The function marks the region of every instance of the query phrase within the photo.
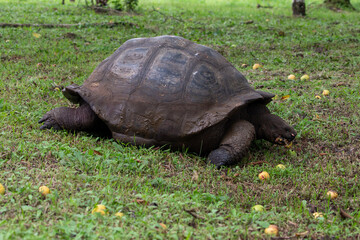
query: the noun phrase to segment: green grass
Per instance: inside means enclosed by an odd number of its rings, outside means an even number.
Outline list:
[[[80,4],[67,1],[64,6],[58,1],[0,1],[0,22],[17,23],[84,23],[79,27],[50,29],[35,27],[0,29],[0,182],[6,187],[6,194],[0,197],[0,239],[34,239],[55,238],[98,239],[265,239],[264,228],[271,224],[279,226],[280,237],[289,237],[301,232],[303,237],[317,239],[324,237],[347,238],[360,238],[360,186],[358,182],[360,167],[360,92],[360,47],[359,12],[342,10],[335,12],[324,8],[319,1],[306,1],[308,17],[295,19],[291,15],[291,1],[248,1],[141,0],[137,13],[116,15],[98,14]],[[181,36],[216,49],[238,68],[249,80],[255,88],[275,93],[280,97],[269,105],[270,109],[294,125],[299,134],[290,150],[262,141],[254,142],[248,155],[240,165],[218,171],[206,164],[206,159],[184,152],[171,152],[166,150],[138,148],[80,133],[75,134],[64,131],[40,131],[37,121],[49,110],[58,106],[72,106],[57,89],[72,83],[81,84],[98,64],[129,38],[164,35],[164,34]],[[91,27],[87,23],[129,21],[137,26]],[[104,216],[90,214],[97,203],[106,205],[108,214]],[[45,199],[37,191],[42,184],[51,188],[51,193]],[[265,184],[256,177],[262,171],[269,172],[271,179]],[[339,192],[339,198],[329,201],[325,194],[330,189]],[[257,204],[265,205],[266,212],[251,213],[251,207]],[[312,214],[315,208],[325,214],[323,219],[313,219]],[[353,217],[344,219],[339,214],[339,206]],[[282,172],[274,167],[281,162],[288,168]],[[252,70],[253,63],[260,63],[264,66],[259,70]],[[354,7],[360,10],[360,0],[352,0]],[[309,81],[298,80],[304,74],[311,76]],[[326,98],[320,94],[327,88],[331,93]],[[296,74],[297,80],[287,80],[288,74]],[[125,214],[121,219],[113,215],[119,211]],[[259,4],[274,8],[255,8]],[[291,95],[288,100],[280,100],[284,95]],[[197,218],[189,214],[189,209],[196,213]],[[167,225],[165,230],[159,223]]]

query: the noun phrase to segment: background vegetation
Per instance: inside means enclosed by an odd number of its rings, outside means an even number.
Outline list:
[[[324,8],[321,1],[307,1],[307,18],[292,18],[291,2],[279,1],[152,0],[140,1],[136,13],[97,12],[84,7],[83,1],[61,5],[60,1],[0,0],[0,22],[21,23],[79,24],[71,28],[15,27],[0,28],[0,181],[7,191],[0,198],[0,239],[91,238],[120,239],[212,239],[265,238],[264,229],[270,224],[278,225],[281,237],[322,238],[326,237],[347,238],[360,238],[360,187],[359,182],[360,134],[359,117],[360,101],[359,12],[339,9],[335,11]],[[157,36],[165,34],[177,35],[211,47],[220,52],[244,74],[255,88],[275,93],[277,97],[269,105],[272,110],[295,126],[298,135],[291,149],[276,146],[264,141],[255,141],[246,159],[239,165],[218,171],[206,164],[205,159],[185,152],[171,152],[155,148],[149,149],[131,147],[108,139],[97,138],[84,133],[73,134],[65,131],[40,131],[38,121],[46,111],[59,106],[71,106],[58,90],[72,83],[81,84],[99,63],[129,38]],[[107,215],[90,214],[96,204],[105,204]],[[272,178],[265,183],[258,180],[257,173],[266,170]],[[49,186],[51,193],[44,198],[37,191],[41,185]],[[325,196],[328,190],[338,191],[339,197],[331,201]],[[257,203],[266,207],[263,213],[252,212],[251,207]],[[121,23],[117,25],[95,26],[91,23]],[[312,214],[316,211],[324,213],[323,217],[315,219]],[[286,165],[286,170],[279,170],[274,167],[280,163]],[[250,67],[258,62],[264,67],[254,70]],[[360,1],[352,0],[353,7],[360,9]],[[303,74],[308,74],[311,80],[299,80]],[[296,80],[287,80],[289,74],[295,74]],[[330,95],[322,96],[323,89],[330,90]],[[123,217],[114,216],[115,212],[123,212]],[[339,207],[351,216],[340,214]]]

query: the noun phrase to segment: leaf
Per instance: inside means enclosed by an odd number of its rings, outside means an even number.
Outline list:
[[[285,145],[286,148],[291,148],[293,144],[291,141],[290,143]]]
[[[42,36],[39,34],[34,32],[34,33],[31,34],[36,38],[40,38]]]
[[[256,225],[257,223],[260,227],[265,228],[269,227],[270,223],[266,221],[256,221]]]
[[[284,95],[286,96],[282,96],[281,99],[282,100],[286,100],[290,98],[290,95]]]
[[[273,60],[274,63],[283,63],[284,61],[279,58],[275,57]]]
[[[145,200],[138,198],[136,200],[137,203],[143,205],[147,205],[147,202]]]
[[[8,210],[7,209],[6,207],[2,207],[1,209],[0,207],[0,214],[3,213],[4,213]]]
[[[99,151],[95,150],[93,150],[94,154],[96,155],[100,155],[101,156],[102,155]]]
[[[199,177],[199,176],[196,170],[194,170],[193,173],[193,175],[191,179],[193,181],[197,181]]]
[[[298,237],[304,237],[308,235],[309,233],[309,231],[305,231],[305,232],[296,233],[295,236]]]
[[[33,207],[32,206],[24,205],[20,207],[22,208],[21,209],[24,211],[28,211],[33,209]]]
[[[159,224],[165,231],[167,228],[167,226],[163,223],[159,223]]]

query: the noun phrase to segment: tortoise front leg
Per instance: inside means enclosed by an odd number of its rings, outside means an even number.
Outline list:
[[[219,168],[222,166],[226,166],[234,164],[238,162],[246,155],[251,143],[255,139],[255,135],[256,135],[254,126],[246,120],[241,120],[234,123],[228,128],[226,133],[221,141],[219,148],[216,149],[211,152],[208,157],[208,161],[212,164]]]
[[[67,129],[69,120],[66,117],[72,114],[74,109],[69,108],[65,107],[60,107],[51,110],[46,113],[38,122],[44,124],[39,128],[42,130],[47,129],[51,129],[51,128],[55,130]]]
[[[77,108],[60,107],[51,110],[44,115],[38,122],[44,124],[39,129],[50,129],[59,130],[63,129],[70,130],[91,130],[95,127],[97,122],[98,122],[98,118],[87,103],[83,103]]]

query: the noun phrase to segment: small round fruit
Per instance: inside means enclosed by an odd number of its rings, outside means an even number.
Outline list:
[[[322,95],[326,96],[330,94],[331,93],[327,90],[323,90]]]
[[[245,64],[242,64],[241,67],[243,68],[245,68],[249,65]]]
[[[268,180],[270,177],[269,173],[265,172],[267,171],[262,171],[264,172],[261,172],[258,176],[260,180]]]
[[[278,169],[279,169],[283,170],[286,169],[285,165],[281,164],[279,164],[275,167]]]
[[[331,199],[336,199],[338,197],[338,193],[334,191],[331,190],[327,192],[327,196]]]
[[[254,205],[251,209],[252,211],[257,212],[263,212],[264,211],[264,207],[261,205]]]
[[[5,193],[5,188],[0,182],[0,195],[4,195]]]
[[[116,214],[115,212],[115,216],[119,216],[117,217],[122,218],[124,215],[125,214],[121,212],[117,212]]]
[[[102,205],[101,204],[97,205],[92,211],[92,214],[99,213],[102,215],[105,215],[105,209],[106,209],[105,205]]]
[[[44,196],[45,196],[50,193],[50,189],[46,186],[43,186],[39,187],[39,192]]]
[[[302,80],[309,80],[309,75],[306,74],[304,75],[299,79]]]
[[[321,99],[321,96],[317,95],[314,97],[317,99]]]
[[[262,67],[260,64],[257,63],[253,65],[253,70],[255,70]]]
[[[315,219],[320,218],[324,217],[323,216],[323,213],[321,212],[315,212],[314,211],[313,216]]]
[[[288,79],[291,80],[295,80],[296,79],[295,75],[292,74],[288,76]]]
[[[270,235],[278,235],[278,227],[275,225],[269,225],[269,227],[264,230],[265,234]]]

